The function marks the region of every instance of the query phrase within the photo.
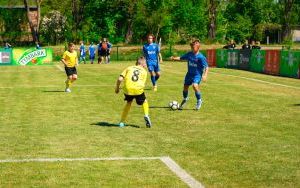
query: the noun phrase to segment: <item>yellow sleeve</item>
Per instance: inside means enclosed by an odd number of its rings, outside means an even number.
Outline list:
[[[128,68],[127,68],[119,75],[122,76],[124,78],[125,78],[128,71]]]
[[[66,50],[63,54],[63,55],[62,59],[66,59],[67,53],[67,52]]]

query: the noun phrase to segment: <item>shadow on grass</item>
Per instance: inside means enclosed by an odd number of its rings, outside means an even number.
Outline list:
[[[162,108],[168,109],[172,110],[168,107],[164,106],[151,106],[148,108],[155,108],[153,109]]]
[[[291,106],[300,106],[300,104],[294,104]]]
[[[106,122],[98,122],[96,123],[92,123],[91,125],[101,126],[106,127],[119,127],[119,124],[115,124]],[[141,127],[136,125],[130,124],[126,124],[126,127],[140,128]]]
[[[170,107],[162,106],[150,106],[149,108],[157,109],[161,108],[162,109],[168,109],[170,111],[176,111],[176,110],[172,110]],[[181,110],[178,110],[179,111],[185,111],[190,110],[191,111],[195,111],[195,109],[191,109],[185,108]]]
[[[66,92],[63,90],[45,90],[42,92]]]

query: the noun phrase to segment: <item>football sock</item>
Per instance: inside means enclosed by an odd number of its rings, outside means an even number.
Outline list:
[[[71,86],[72,82],[70,79],[68,79],[64,82],[66,83],[66,88],[69,88]]]
[[[125,122],[127,116],[131,106],[131,103],[127,102],[125,106],[124,107],[121,118],[121,122]]]
[[[156,81],[155,76],[151,76],[151,81],[154,87],[156,85]]]
[[[158,75],[155,76],[155,81],[157,81],[158,80],[160,76]]]
[[[198,101],[199,100],[201,99],[201,95],[200,91],[196,91],[195,94],[195,95]]]
[[[186,99],[187,99],[188,95],[188,91],[183,91],[183,98]]]
[[[148,100],[145,100],[142,106],[143,108],[144,114],[145,116],[149,116],[149,105],[147,101]]]

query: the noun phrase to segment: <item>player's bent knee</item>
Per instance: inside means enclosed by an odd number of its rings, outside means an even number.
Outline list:
[[[199,85],[197,84],[193,84],[193,89],[196,91],[200,90],[199,89]]]

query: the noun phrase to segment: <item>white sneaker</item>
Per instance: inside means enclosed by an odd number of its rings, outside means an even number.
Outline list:
[[[146,125],[147,128],[151,128],[152,124],[151,123],[150,117],[148,116],[144,116],[144,118]]]
[[[196,110],[199,110],[200,109],[202,104],[202,100],[200,99],[199,99],[196,104]]]
[[[72,91],[68,88],[66,88],[65,91],[66,92],[70,93]]]
[[[125,123],[121,122],[119,123],[119,127],[121,127],[121,128],[125,126]]]

